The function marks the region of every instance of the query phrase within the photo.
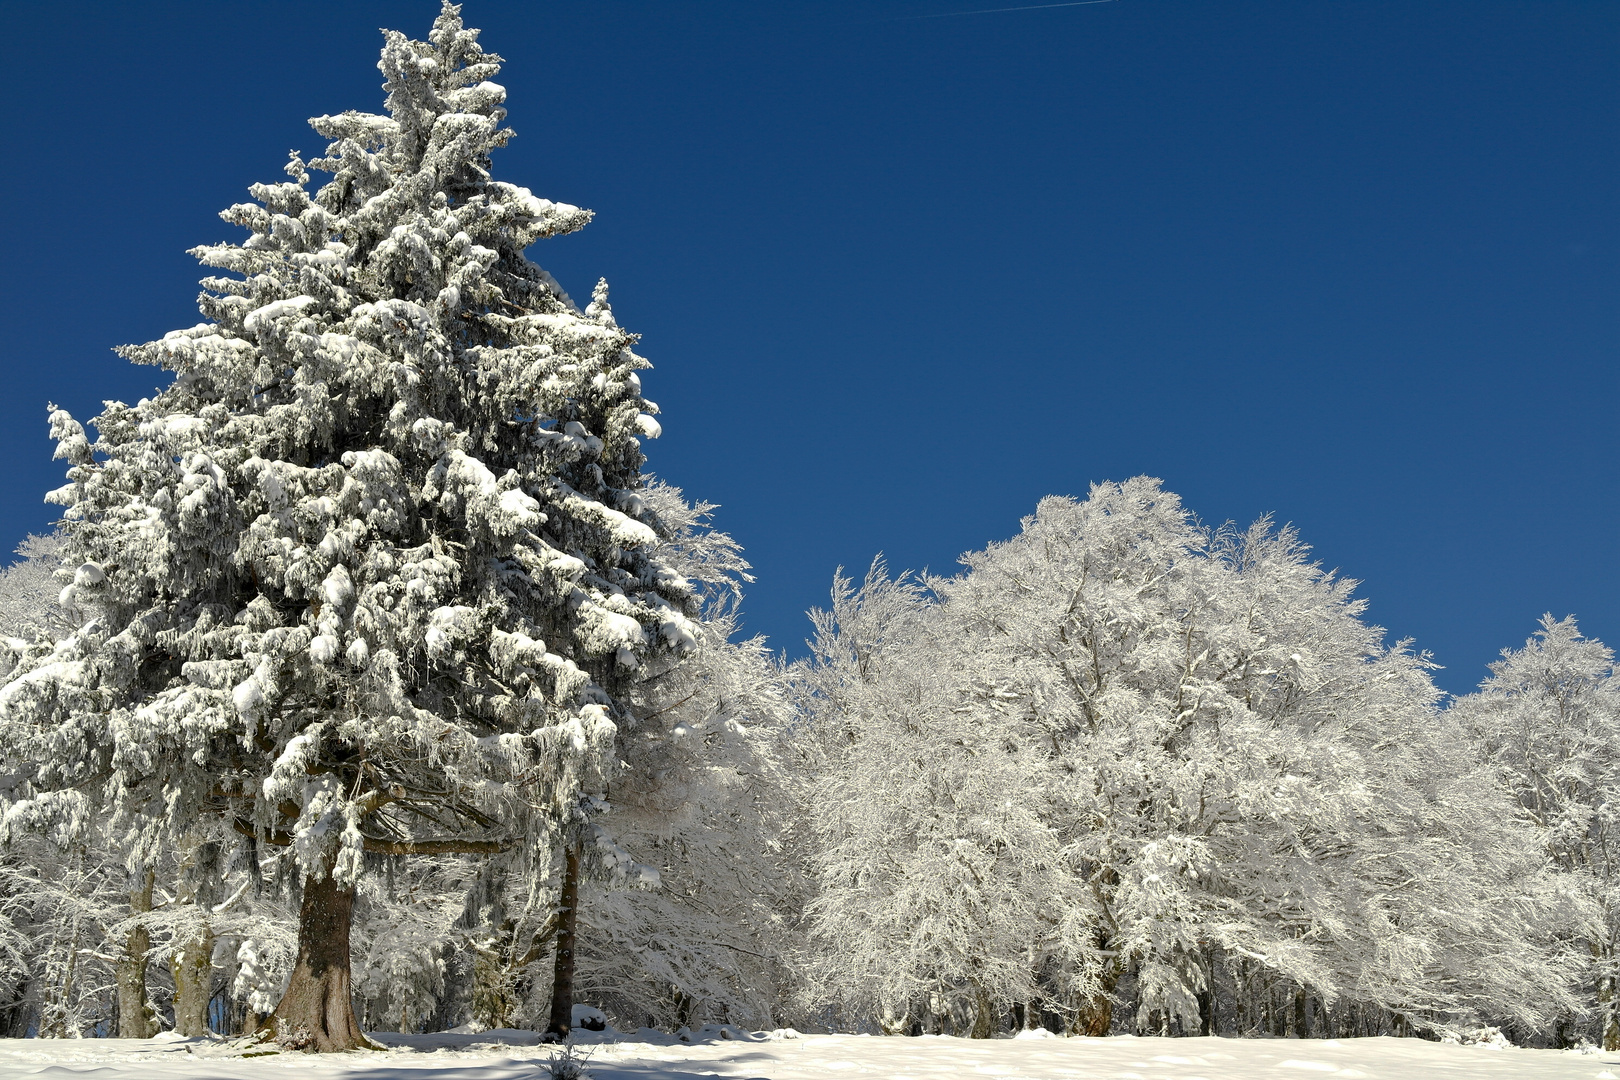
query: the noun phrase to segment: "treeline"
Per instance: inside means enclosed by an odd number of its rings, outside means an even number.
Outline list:
[[[1098,486],[1087,500],[1047,499],[1017,538],[970,555],[956,578],[891,577],[879,561],[859,586],[840,577],[830,610],[814,612],[814,656],[783,667],[758,642],[731,644],[731,600],[703,621],[702,647],[634,703],[643,718],[604,797],[616,847],[639,860],[635,874],[607,864],[583,887],[576,994],[625,1029],[709,1023],[986,1036],[1029,1024],[1077,1034],[1445,1035],[1498,1025],[1519,1043],[1614,1042],[1612,837],[1620,700],[1611,651],[1550,616],[1523,649],[1504,655],[1478,693],[1446,702],[1430,681],[1428,661],[1364,623],[1350,583],[1321,570],[1289,529],[1206,530],[1152,480]],[[216,821],[197,821],[156,863],[133,875],[104,806],[52,831],[30,831],[15,787],[3,865],[3,1021],[10,1036],[251,1032],[271,1014],[296,956],[300,880],[290,855]],[[374,1031],[547,1025],[561,874],[528,872],[532,851],[482,856],[369,855],[354,911],[354,1004],[361,1023]],[[38,541],[0,580],[8,639],[67,626],[46,585],[60,543]],[[729,544],[688,525],[686,570]]]
[[[599,283],[583,308],[524,254],[531,244],[584,227],[591,213],[493,179],[491,155],[510,137],[497,63],[447,3],[425,42],[389,32],[381,56],[387,111],[316,117],[327,150],[223,214],[247,239],[201,247],[204,323],[122,352],[174,375],[152,399],[109,403],[88,429],[63,409],[49,412],[68,483],[48,496],[63,517],[0,581],[0,1032],[54,1037],[259,1032],[291,1050],[365,1046],[365,1030],[529,1027],[566,1039],[582,1003],[626,1029],[711,1024],[984,1036],[1033,1024],[1083,1034],[1459,1035],[1499,1026],[1519,1040],[1619,1044],[1611,855],[1620,699],[1610,651],[1551,618],[1472,695],[1448,701],[1424,657],[1364,621],[1362,603],[1284,527],[1206,529],[1151,478],[1043,501],[1017,537],[967,556],[957,577],[838,576],[806,660],[784,664],[761,641],[733,642],[748,564],[702,505],[644,474],[643,445],[661,430],[638,374],[648,368]]]
[[[1013,1010],[1076,1033],[1345,1035],[1431,1033],[1495,1024],[1522,1041],[1614,1040],[1612,870],[1608,853],[1620,702],[1610,651],[1549,617],[1523,650],[1503,657],[1478,693],[1447,702],[1430,680],[1430,661],[1366,623],[1351,585],[1316,566],[1291,528],[1204,529],[1155,480],[1096,486],[1086,501],[1047,498],[1016,538],[964,557],[965,572],[949,579],[888,578],[880,562],[859,588],[840,579],[831,611],[816,614],[815,659],[799,675],[809,690],[801,705],[822,750],[809,939],[812,996],[891,1031],[995,1032]]]

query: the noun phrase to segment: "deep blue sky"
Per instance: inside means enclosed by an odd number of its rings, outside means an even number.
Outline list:
[[[1209,523],[1270,513],[1297,524],[1323,561],[1362,581],[1375,621],[1435,652],[1446,689],[1468,690],[1501,646],[1522,643],[1543,611],[1578,614],[1586,631],[1620,645],[1619,153],[1620,5],[1612,2],[1254,2],[1143,0],[938,18],[914,17],[1000,6],[993,0],[763,3],[468,2],[463,13],[505,59],[514,142],[496,161],[498,176],[598,211],[592,227],[529,252],[578,296],[607,275],[620,322],[641,333],[667,435],[651,447],[653,469],[690,493],[723,504],[717,522],[741,540],[760,577],[746,604],[748,626],[797,654],[836,565],[861,569],[880,550],[893,565],[950,569],[958,553],[1013,534],[1040,497],[1142,473],[1159,476]],[[287,149],[320,150],[306,116],[380,106],[377,26],[425,35],[437,2],[5,3],[1,249],[0,544],[48,525],[42,492],[62,482],[44,427],[47,397],[88,419],[105,399],[149,394],[161,373],[120,362],[107,349],[197,322],[192,245],[239,235],[214,216],[256,180],[278,180]]]

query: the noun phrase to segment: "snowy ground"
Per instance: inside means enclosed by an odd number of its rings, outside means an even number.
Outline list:
[[[895,1038],[770,1035],[722,1039],[709,1029],[690,1044],[648,1030],[633,1035],[589,1036],[587,1073],[596,1080],[694,1080],[716,1078],[928,1080],[969,1075],[1017,1080],[1304,1080],[1339,1076],[1368,1080],[1620,1078],[1620,1055],[1444,1045],[1415,1039],[1273,1040],[1041,1037],[977,1041],[947,1037]],[[160,1037],[156,1040],[0,1040],[0,1079],[89,1077],[93,1080],[337,1080],[549,1080],[552,1049],[537,1045],[533,1032],[502,1031],[480,1035],[378,1036],[391,1050],[340,1055],[273,1054],[247,1058],[235,1043]]]

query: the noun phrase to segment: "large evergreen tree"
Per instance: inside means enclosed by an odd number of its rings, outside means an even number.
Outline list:
[[[386,114],[347,112],[310,121],[330,143],[323,158],[290,161],[287,182],[254,185],[253,199],[222,214],[251,234],[242,243],[201,246],[193,254],[222,273],[203,280],[202,324],[123,351],[130,360],[172,370],[174,382],[148,400],[107,404],[92,440],[65,410],[50,415],[71,482],[50,497],[64,506],[66,556],[78,569],[63,601],[83,622],[57,644],[18,645],[0,703],[7,752],[30,768],[22,819],[66,821],[105,797],[137,872],[171,839],[207,820],[292,852],[302,880],[298,962],[273,1020],[283,1042],[331,1051],[364,1043],[350,1005],[348,925],[365,854],[514,853],[537,876],[565,867],[564,898],[576,895],[579,875],[627,861],[595,823],[630,687],[692,646],[697,600],[689,583],[650,553],[668,529],[641,496],[641,437],[659,433],[636,372],[648,366],[611,314],[604,282],[583,311],[523,251],[534,241],[580,229],[591,213],[491,179],[489,155],[509,138],[497,64],[447,2],[425,43],[389,31],[382,52]],[[568,900],[558,919],[553,1030],[567,1033],[574,915]],[[332,176],[311,195],[308,169]]]

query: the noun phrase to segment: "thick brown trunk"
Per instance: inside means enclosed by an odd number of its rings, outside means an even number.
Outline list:
[[[1108,1036],[1112,1025],[1113,993],[1123,972],[1121,965],[1116,961],[1105,970],[1099,982],[1098,993],[1080,1000],[1075,1013],[1068,1025],[1068,1034],[1096,1037]]]
[[[299,952],[287,989],[269,1021],[277,1042],[288,1048],[321,1052],[343,1051],[374,1046],[362,1033],[352,1008],[350,974],[350,929],[354,897],[353,888],[340,886],[329,872],[320,879],[305,878],[299,925]]]
[[[565,873],[558,910],[556,937],[556,955],[549,1022],[546,1034],[556,1040],[566,1040],[571,1030],[574,982],[580,854],[577,846],[571,845],[565,850]]]
[[[148,966],[147,953],[151,947],[150,932],[144,925],[129,932],[125,940],[123,956],[117,961],[116,976],[119,1023],[118,1038],[147,1039],[158,1033],[158,1026],[155,1016],[147,1001],[146,975]],[[132,914],[143,914],[151,911],[155,872],[147,869],[142,887],[129,893],[129,903]]]
[[[174,1009],[175,1017],[174,1032],[181,1035],[197,1037],[209,1034],[207,1012],[212,990],[212,953],[216,936],[205,924],[183,947],[172,955],[170,964],[175,986]]]
[[[1069,1034],[1098,1037],[1107,1035],[1111,1028],[1113,1004],[1111,994],[1099,993],[1082,1000],[1069,1026]]]

